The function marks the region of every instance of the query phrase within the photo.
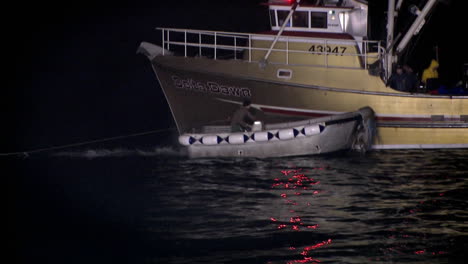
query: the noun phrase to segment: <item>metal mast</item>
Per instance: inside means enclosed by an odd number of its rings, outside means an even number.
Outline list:
[[[388,1],[387,22],[387,30],[386,55],[386,74],[387,72],[386,80],[390,77],[392,73],[393,59],[394,34],[395,10],[395,0],[390,0]]]

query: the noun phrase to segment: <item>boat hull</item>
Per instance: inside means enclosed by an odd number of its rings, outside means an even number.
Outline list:
[[[188,154],[191,158],[226,157],[255,157],[259,158],[276,157],[311,155],[328,153],[348,149],[367,150],[374,134],[374,114],[372,109],[366,107],[355,112],[327,117],[288,123],[269,125],[273,129],[256,132],[230,133],[198,134],[184,134],[179,139],[190,139],[182,143],[187,146]],[[271,137],[258,139],[255,136],[264,133],[269,133]],[[308,134],[308,127],[321,127]],[[241,141],[232,142],[231,138],[241,138]],[[205,138],[209,139],[216,138],[215,142],[211,141],[205,142]],[[291,132],[286,134],[281,132]]]
[[[373,144],[375,148],[468,148],[468,97],[435,96],[397,92],[385,87],[379,77],[370,75],[367,71],[361,70],[303,67],[271,65],[261,68],[258,64],[235,60],[213,60],[202,58],[188,58],[173,56],[159,56],[152,59],[152,64],[170,107],[180,133],[193,132],[205,125],[228,123],[230,116],[246,97],[252,101],[254,108],[259,109],[257,117],[264,122],[276,122],[340,114],[369,105],[376,112],[377,128],[377,135]],[[292,79],[284,80],[278,77],[277,72],[285,67],[293,73]]]

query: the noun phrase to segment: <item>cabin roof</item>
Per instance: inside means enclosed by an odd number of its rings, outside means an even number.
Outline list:
[[[321,6],[306,4],[300,4],[298,8],[310,8],[319,9],[317,8],[326,9],[336,9],[351,10],[354,8],[352,7],[345,7],[327,6]],[[292,6],[288,4],[282,4],[266,3],[262,3],[262,5],[269,6]]]
[[[350,34],[344,33],[321,32],[313,32],[293,31],[283,31],[282,36],[300,37],[319,38],[341,39],[346,39],[353,40],[353,38]],[[276,35],[278,34],[278,31],[272,30],[271,31],[259,32],[259,34]]]
[[[355,7],[351,6],[339,6],[327,4],[319,5],[311,3],[311,1],[302,1],[299,6],[301,7],[312,8],[324,8],[328,9],[333,8],[348,9],[352,9]],[[294,0],[287,2],[288,1],[280,2],[270,1],[262,3],[261,2],[262,5],[271,6],[291,6],[295,1]],[[354,2],[368,6],[368,1],[364,0],[349,0],[353,2]]]

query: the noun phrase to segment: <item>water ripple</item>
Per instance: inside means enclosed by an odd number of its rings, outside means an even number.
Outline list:
[[[152,236],[163,241],[165,254],[160,251],[152,258],[165,263],[319,263],[448,263],[457,263],[468,236],[467,213],[468,204],[465,199],[468,183],[465,176],[468,172],[466,161],[468,154],[467,150],[431,151],[410,150],[373,152],[363,156],[354,153],[282,159],[204,159],[197,160],[169,159],[163,164],[156,164],[147,186],[154,202],[147,210],[146,226],[150,228]]]

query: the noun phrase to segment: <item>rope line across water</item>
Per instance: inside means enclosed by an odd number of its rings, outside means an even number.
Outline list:
[[[0,153],[0,156],[24,156],[26,157],[32,154],[49,151],[63,149],[80,146],[96,143],[111,141],[128,138],[153,134],[175,130],[175,128],[165,128],[167,129],[162,129],[143,132],[126,135],[112,137],[100,139],[81,142],[70,144],[63,145],[37,149],[26,151],[22,151],[6,153]]]

